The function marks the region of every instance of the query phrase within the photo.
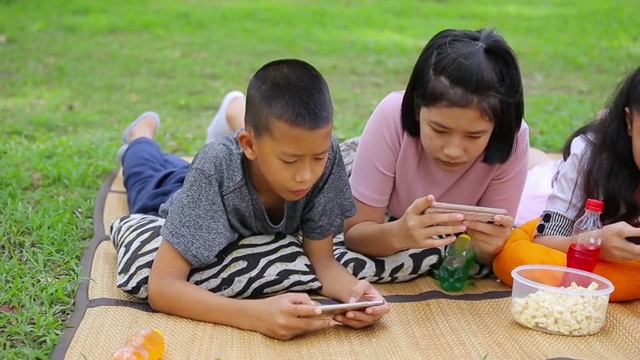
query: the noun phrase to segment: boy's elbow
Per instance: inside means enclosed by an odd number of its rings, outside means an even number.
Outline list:
[[[162,304],[161,306],[160,301],[157,300],[158,298],[149,293],[148,298],[148,302],[151,309],[157,312],[164,312],[163,309]]]
[[[150,306],[154,311],[161,312],[165,312],[165,306],[163,299],[167,298],[163,294],[163,287],[160,280],[156,280],[152,277],[150,277],[147,287],[148,295],[148,302]]]

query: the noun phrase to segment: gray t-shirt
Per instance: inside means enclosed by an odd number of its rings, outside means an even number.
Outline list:
[[[206,145],[195,157],[189,169],[182,189],[178,190],[160,209],[160,216],[167,218],[160,235],[169,242],[196,268],[211,264],[221,249],[238,239],[260,234],[296,234],[300,232],[307,238],[317,240],[322,239],[334,233],[334,229],[341,228],[343,221],[355,214],[355,206],[350,189],[346,171],[336,138],[332,138],[332,146],[329,152],[326,166],[320,178],[305,197],[295,202],[285,201],[283,220],[278,224],[271,223],[258,194],[250,180],[247,161],[235,136],[224,136]]]

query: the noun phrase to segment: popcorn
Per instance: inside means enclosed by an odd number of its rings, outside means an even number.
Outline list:
[[[608,303],[608,296],[569,294],[545,290],[539,290],[524,297],[512,297],[511,310],[514,317],[517,322],[528,327],[559,334],[579,336],[597,333],[605,323]],[[598,284],[593,282],[586,288],[572,282],[570,286],[561,288],[579,291],[592,291],[598,289]]]

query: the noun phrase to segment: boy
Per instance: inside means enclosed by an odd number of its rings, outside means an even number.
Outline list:
[[[149,303],[157,311],[202,321],[227,325],[259,332],[274,338],[285,339],[340,323],[357,328],[372,324],[390,310],[387,304],[336,316],[333,320],[312,318],[321,312],[306,294],[292,293],[256,300],[231,299],[210,292],[187,281],[190,269],[211,263],[220,250],[238,239],[257,234],[302,233],[304,250],[323,286],[320,294],[344,302],[384,299],[367,281],[359,281],[335,260],[333,253],[333,230],[355,211],[346,173],[336,139],[332,135],[333,108],[328,87],[323,77],[314,67],[300,60],[278,60],[262,66],[251,79],[248,88],[245,120],[246,128],[233,136],[223,136],[208,144],[199,152],[190,166],[175,156],[162,154],[159,147],[152,139],[159,124],[159,119],[155,113],[145,113],[128,127],[123,138],[125,144],[121,150],[123,172],[131,212],[157,214],[167,218],[161,232],[163,239],[149,274],[148,293]]]

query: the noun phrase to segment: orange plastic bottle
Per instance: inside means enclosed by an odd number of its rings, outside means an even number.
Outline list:
[[[146,329],[138,332],[126,340],[124,345],[115,351],[110,358],[112,360],[157,360],[161,359],[164,353],[165,346],[163,333],[157,329]]]

